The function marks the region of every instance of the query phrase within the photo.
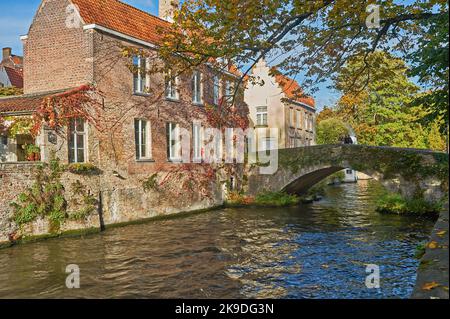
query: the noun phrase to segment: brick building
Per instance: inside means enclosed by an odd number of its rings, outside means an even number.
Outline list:
[[[26,35],[21,38],[24,46],[24,96],[0,99],[0,117],[30,117],[47,97],[92,83],[101,94],[95,98],[103,105],[105,130],[100,132],[98,128],[83,120],[72,120],[63,137],[44,127],[35,142],[40,148],[42,161],[48,160],[53,151],[65,163],[92,163],[101,171],[91,191],[102,192],[104,211],[104,222],[108,224],[172,213],[206,208],[222,203],[222,179],[218,177],[209,184],[212,196],[202,196],[200,187],[192,194],[178,194],[177,198],[165,197],[161,193],[143,190],[143,183],[156,174],[160,178],[181,165],[176,163],[183,155],[179,144],[180,130],[184,129],[191,133],[192,153],[188,155],[194,162],[204,151],[201,141],[203,129],[208,126],[204,104],[214,104],[226,94],[227,90],[237,77],[233,72],[212,70],[209,66],[204,66],[194,73],[171,76],[136,71],[131,73],[133,66],[138,70],[149,68],[148,57],[136,56],[131,60],[123,56],[123,48],[139,49],[151,55],[162,36],[158,30],[169,25],[169,1],[160,1],[166,20],[154,16],[117,0],[43,0]],[[30,141],[28,136],[7,151],[3,150],[3,161],[24,160],[11,153]],[[201,165],[192,164],[193,174],[202,174],[205,168]],[[180,185],[172,185],[176,190]]]
[[[302,90],[296,81],[285,76],[276,71],[271,69],[262,58],[255,66],[252,70],[252,76],[260,79],[264,81],[264,85],[248,83],[245,93],[245,101],[249,108],[252,122],[258,133],[258,143],[266,144],[265,148],[271,148],[272,141],[274,136],[269,137],[269,133],[261,134],[261,131],[271,128],[278,128],[278,148],[291,148],[305,146],[315,145],[315,103],[314,99],[303,95]]]

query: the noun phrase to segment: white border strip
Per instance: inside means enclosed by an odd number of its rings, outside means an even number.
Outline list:
[[[152,48],[156,48],[157,46],[149,42],[144,41],[122,33],[117,31],[112,30],[108,28],[95,24],[84,25],[83,28],[85,30],[90,30],[94,29],[99,30],[124,39]]]

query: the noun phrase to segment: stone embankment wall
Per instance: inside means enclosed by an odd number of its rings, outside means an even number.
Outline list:
[[[447,203],[445,208],[442,212],[433,230],[429,243],[427,244],[425,253],[420,262],[417,278],[416,285],[412,295],[412,299],[449,299],[449,208]]]
[[[213,190],[212,197],[205,198],[194,192],[193,195],[178,198],[157,190],[144,190],[141,179],[122,178],[102,172],[97,174],[85,175],[74,174],[69,172],[64,173],[60,179],[65,191],[65,197],[68,203],[67,212],[73,211],[83,205],[82,198],[74,194],[73,184],[78,181],[82,184],[85,191],[96,199],[96,209],[88,216],[79,220],[66,219],[55,233],[49,220],[40,218],[21,227],[12,220],[13,214],[13,209],[10,204],[16,201],[19,195],[34,183],[36,170],[39,164],[35,163],[1,163],[0,168],[0,246],[8,246],[17,240],[28,240],[40,237],[51,237],[73,232],[80,233],[98,231],[110,225],[125,223],[180,213],[209,209],[223,204],[223,193],[212,181],[211,186]]]

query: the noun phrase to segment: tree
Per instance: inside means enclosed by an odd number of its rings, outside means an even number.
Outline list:
[[[341,142],[345,136],[349,135],[349,131],[345,124],[341,119],[335,118],[331,118],[320,121],[317,126],[316,130],[317,134],[317,144],[337,144]]]
[[[415,105],[422,105],[427,109],[427,114],[421,120],[425,123],[441,122],[440,128],[441,132],[448,134],[448,122],[449,76],[449,15],[445,16],[438,16],[428,21],[423,21],[420,26],[423,30],[424,36],[420,39],[419,44],[421,49],[415,52],[412,56],[412,68],[410,72],[411,76],[418,77],[418,82],[429,90],[415,100]]]
[[[404,61],[383,52],[377,51],[366,57],[362,56],[351,59],[334,78],[335,85],[343,94],[338,102],[335,115],[351,125],[358,137],[359,143],[371,145],[381,145],[401,147],[429,148],[442,150],[443,138],[436,128],[439,124],[438,120],[428,124],[422,124],[418,121],[426,116],[427,110],[419,105],[411,104],[421,95],[417,86],[409,80],[407,75],[408,69]],[[357,82],[354,75],[364,63],[374,67],[369,80],[369,75],[360,76]]]
[[[448,14],[448,4],[446,0],[429,0],[425,2],[421,0],[402,1],[382,0],[267,0],[259,1],[237,0],[186,0],[175,13],[174,22],[170,28],[163,30],[165,36],[159,49],[160,57],[170,65],[176,60],[185,70],[206,63],[214,64],[218,68],[227,69],[231,63],[244,71],[240,80],[259,81],[249,76],[249,72],[261,57],[273,57],[277,62],[277,67],[293,78],[300,74],[305,76],[304,86],[310,89],[341,69],[346,62],[359,56],[366,62],[368,56],[378,50],[397,54],[407,59],[424,62],[429,61],[432,67],[436,61],[428,60],[429,54],[421,53],[422,45],[429,43],[428,34],[435,30],[446,31],[440,24]],[[359,78],[364,77],[370,81],[374,66],[364,62],[355,74],[354,82],[360,82]],[[434,102],[436,95],[425,95],[423,98],[429,101],[430,111],[441,110],[446,103],[440,98]],[[377,21],[377,8],[371,14],[366,11],[373,4],[379,5],[380,16]],[[447,113],[439,112],[441,116],[448,118]],[[367,25],[367,21],[376,23]],[[436,43],[430,43],[433,49]],[[448,42],[443,46],[448,48]]]

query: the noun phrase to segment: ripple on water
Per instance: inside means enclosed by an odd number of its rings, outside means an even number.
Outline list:
[[[176,219],[112,229],[100,234],[79,238],[52,240],[0,250],[0,297],[63,298],[318,298],[406,298],[412,292],[418,263],[414,257],[415,247],[431,232],[432,222],[413,218],[379,215],[374,210],[374,204],[381,188],[371,181],[328,188],[326,199],[308,206],[273,209],[228,209]],[[69,290],[65,288],[65,267],[69,264],[79,264],[81,273],[81,290]],[[381,290],[368,290],[365,286],[366,264],[378,264],[381,271]]]

